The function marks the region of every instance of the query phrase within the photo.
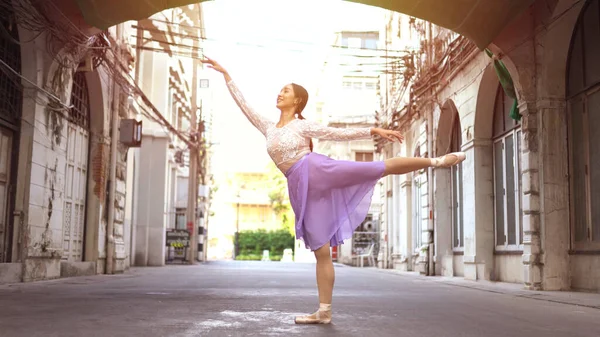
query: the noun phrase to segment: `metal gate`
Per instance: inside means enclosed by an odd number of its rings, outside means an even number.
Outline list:
[[[88,161],[89,139],[89,100],[87,84],[83,73],[77,72],[74,77],[71,99],[72,108],[69,115],[70,119],[67,125],[67,136],[65,182],[63,232],[63,260],[76,262],[83,260],[83,253],[85,230]]]

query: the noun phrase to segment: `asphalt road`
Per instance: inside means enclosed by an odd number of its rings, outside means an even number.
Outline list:
[[[600,337],[600,310],[597,309],[459,287],[436,282],[427,282],[415,277],[349,267],[337,267],[332,324],[314,326],[294,325],[294,315],[313,312],[318,304],[314,274],[314,265],[258,262],[213,262],[195,266],[171,266],[155,268],[135,268],[123,275],[84,277],[6,286],[0,286],[0,336],[129,336],[330,336],[507,337],[520,336],[537,337]]]

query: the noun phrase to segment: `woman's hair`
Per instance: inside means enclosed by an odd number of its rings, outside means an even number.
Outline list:
[[[302,116],[302,112],[306,106],[308,101],[309,95],[306,89],[300,85],[293,83],[291,83],[294,92],[294,96],[299,99],[300,99],[300,101],[296,106],[296,110],[295,112],[298,117],[298,119],[306,119]],[[311,153],[313,150],[313,143],[311,138],[310,143],[310,147]]]

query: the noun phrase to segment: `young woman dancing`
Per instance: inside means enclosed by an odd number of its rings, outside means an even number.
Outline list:
[[[296,324],[329,324],[332,318],[331,307],[334,282],[334,268],[330,254],[330,248],[342,244],[344,240],[350,239],[354,231],[365,219],[370,205],[375,185],[379,179],[391,174],[399,175],[430,167],[450,167],[463,161],[466,155],[462,152],[452,153],[436,158],[407,158],[399,157],[373,162],[359,162],[335,160],[323,155],[312,152],[312,138],[324,140],[346,141],[368,139],[376,134],[390,141],[403,141],[403,137],[399,132],[378,128],[358,128],[348,129],[327,127],[304,119],[302,112],[308,101],[308,92],[301,86],[293,83],[285,85],[277,97],[276,107],[280,110],[279,122],[274,123],[255,112],[248,104],[226,70],[214,60],[206,58],[203,62],[213,69],[223,74],[228,88],[234,100],[251,123],[265,136],[268,154],[287,178],[290,201],[295,215],[296,238],[303,240],[307,248],[314,252],[316,259],[316,274],[320,306],[314,314],[295,317]]]

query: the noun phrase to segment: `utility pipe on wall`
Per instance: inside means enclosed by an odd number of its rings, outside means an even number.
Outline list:
[[[113,80],[112,93],[113,98],[112,107],[111,134],[111,146],[110,153],[111,155],[110,162],[109,181],[108,212],[106,235],[106,251],[105,274],[114,274],[114,259],[115,247],[114,226],[115,204],[116,176],[117,154],[119,119],[119,110],[120,92],[117,88],[117,83]],[[117,25],[116,30],[117,40],[121,40],[121,25]]]

